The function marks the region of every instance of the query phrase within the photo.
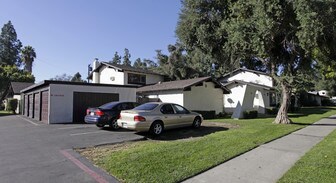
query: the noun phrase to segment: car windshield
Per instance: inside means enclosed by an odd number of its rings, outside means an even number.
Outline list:
[[[143,104],[139,106],[134,108],[134,110],[152,110],[158,106],[160,104],[149,103],[145,103],[147,104]]]
[[[119,102],[109,102],[111,103],[107,103],[99,107],[101,109],[111,109],[119,104]]]

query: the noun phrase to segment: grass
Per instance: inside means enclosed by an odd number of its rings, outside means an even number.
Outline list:
[[[294,124],[286,125],[278,125],[271,123],[275,118],[269,118],[242,120],[223,119],[217,120],[210,120],[212,121],[229,123],[235,125],[239,125],[239,128],[216,132],[199,138],[191,138],[186,140],[164,141],[145,141],[133,143],[129,143],[124,146],[92,148],[81,152],[84,156],[88,156],[95,164],[104,169],[123,182],[178,182],[202,172],[252,149],[260,145],[273,140],[302,128],[324,117],[336,114],[336,108],[305,108],[300,113],[291,115]]]
[[[336,147],[336,131],[331,132],[325,139],[318,144],[310,151],[305,155],[277,182],[280,183],[314,183],[318,182],[329,183],[336,183]]]
[[[11,115],[13,114],[9,111],[0,111],[0,117],[2,116],[6,116]]]

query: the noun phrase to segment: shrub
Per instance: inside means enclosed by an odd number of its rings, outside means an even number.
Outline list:
[[[216,112],[214,111],[199,111],[195,110],[192,112],[196,112],[202,115],[204,119],[214,119],[216,116]]]
[[[334,106],[335,104],[329,99],[324,99],[321,101],[321,105],[324,106]]]
[[[278,113],[278,109],[280,108],[273,107],[270,107],[266,108],[266,114],[275,115]]]
[[[12,111],[15,115],[15,111],[17,108],[18,104],[18,100],[16,99],[11,98],[7,99],[7,111]]]
[[[217,114],[216,117],[217,118],[224,118],[227,114],[225,112],[221,112]]]
[[[0,105],[0,110],[4,110],[5,108],[5,106],[2,102]]]
[[[246,119],[251,119],[259,117],[258,116],[258,111],[254,110],[250,110],[252,111],[244,111],[243,113],[243,117]]]

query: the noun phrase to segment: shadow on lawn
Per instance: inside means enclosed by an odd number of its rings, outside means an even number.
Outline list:
[[[139,133],[137,134],[142,135],[149,139],[154,140],[167,141],[180,140],[184,139],[201,137],[217,132],[221,131],[225,131],[229,129],[230,128],[218,126],[201,126],[199,129],[195,129],[191,127],[182,128],[169,130],[163,132],[163,134],[157,137],[154,137],[148,133]]]

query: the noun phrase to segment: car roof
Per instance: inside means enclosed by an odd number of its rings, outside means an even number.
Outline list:
[[[175,104],[177,103],[173,103],[161,102],[149,102],[144,104],[157,104],[161,105],[166,104]]]

